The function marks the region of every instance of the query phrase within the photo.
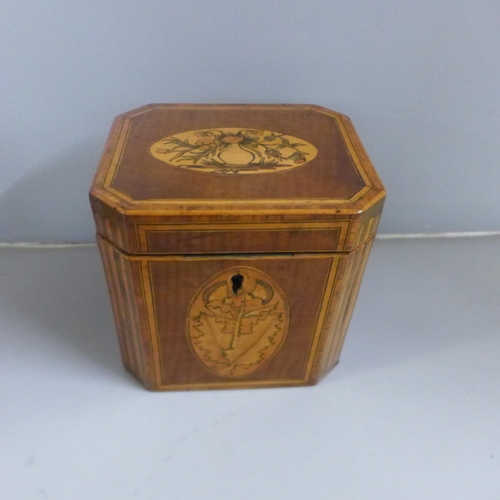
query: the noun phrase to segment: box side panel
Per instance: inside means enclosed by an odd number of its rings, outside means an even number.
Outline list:
[[[129,371],[149,389],[155,389],[156,383],[154,374],[147,321],[143,312],[143,302],[140,290],[139,264],[127,258],[112,245],[98,237],[98,244],[103,262],[116,324],[122,357],[125,368]]]
[[[353,281],[352,285],[339,327],[339,334],[335,343],[333,343],[325,359],[325,368],[322,376],[326,375],[338,362],[350,321],[352,316],[359,292],[363,275],[374,240],[374,237],[360,248],[360,254],[356,262],[353,266],[355,270],[353,274]]]
[[[374,239],[374,237],[362,245],[348,256],[343,256],[340,266],[340,275],[338,285],[334,293],[327,316],[313,372],[311,376],[316,380],[320,379],[335,367],[338,361],[359,291],[363,274]]]

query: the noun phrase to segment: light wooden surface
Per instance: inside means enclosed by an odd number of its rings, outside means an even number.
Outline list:
[[[333,254],[311,253],[285,254],[169,256],[126,255],[99,236],[98,241],[108,282],[123,360],[127,369],[150,390],[206,389],[306,385],[313,385],[337,364],[373,239],[368,241],[350,254]],[[210,363],[200,362],[200,352],[193,348],[192,330],[186,337],[185,331],[186,317],[190,315],[193,302],[207,283],[220,273],[228,273],[236,267],[253,269],[251,274],[264,276],[282,295],[282,308],[287,317],[286,340],[277,352],[273,349],[272,362],[259,364],[256,370],[250,370],[233,379],[228,379]],[[214,330],[210,329],[203,334],[214,335]],[[205,352],[205,356],[211,357],[217,353]],[[211,311],[205,306],[204,310],[208,315]],[[257,324],[253,324],[252,329],[258,330]]]
[[[91,202],[98,233],[128,253],[174,253],[199,252],[199,248],[189,249],[186,232],[192,230],[191,240],[203,240],[208,252],[329,251],[351,251],[375,233],[385,197],[385,190],[349,118],[326,108],[308,105],[221,105],[151,104],[120,115],[114,122],[90,191]],[[248,160],[249,164],[229,164],[219,157],[242,144],[260,160]],[[224,224],[216,230],[228,232],[228,238],[217,244],[210,240],[210,231]],[[278,160],[287,165],[285,170],[265,171],[259,163],[273,163]],[[246,232],[256,230],[263,247],[257,250]],[[174,139],[188,141],[160,148],[159,143]],[[243,175],[243,167],[251,168],[252,175]],[[263,234],[267,229],[272,233],[267,241]],[[279,232],[282,241],[273,246]],[[214,134],[208,137],[195,135],[204,133]],[[199,149],[189,150],[200,141]],[[204,142],[214,140],[217,147]],[[235,175],[226,169],[238,171]]]
[[[322,107],[305,105],[192,105],[152,104],[122,114],[115,120],[89,193],[124,362],[128,370],[150,390],[168,390],[313,385],[337,364],[385,197],[385,191],[348,117]],[[207,282],[235,268],[247,269],[244,288],[258,277],[280,299],[275,312],[246,317],[253,312],[243,307],[234,326],[229,316],[232,304],[237,319],[240,298],[229,289],[216,315],[208,299],[192,307]],[[255,285],[241,299],[256,306]]]
[[[339,366],[316,387],[276,389],[150,393],[123,370],[99,255],[95,247],[66,250],[1,250],[0,311],[2,326],[0,358],[0,498],[7,500],[89,500],[157,500],[174,499],[215,500],[226,498],[284,500],[320,499],[497,500],[500,489],[500,329],[500,291],[499,238],[376,241]]]

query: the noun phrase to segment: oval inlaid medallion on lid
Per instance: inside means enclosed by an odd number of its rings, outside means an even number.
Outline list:
[[[310,143],[297,137],[273,131],[237,128],[212,128],[185,132],[176,134],[162,139],[154,143],[150,149],[150,153],[156,158],[172,166],[208,173],[227,174],[254,174],[280,172],[303,166],[313,160],[318,154],[317,148]]]

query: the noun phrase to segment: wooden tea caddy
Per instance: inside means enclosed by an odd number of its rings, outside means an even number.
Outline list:
[[[385,190],[368,157],[348,116],[317,106],[295,105],[187,105],[151,104],[120,115],[115,120],[89,194],[125,367],[150,390],[206,389],[312,385],[336,366],[385,199]]]

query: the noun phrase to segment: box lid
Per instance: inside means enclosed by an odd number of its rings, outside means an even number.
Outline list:
[[[272,224],[259,230],[283,228],[308,231],[307,224],[323,224],[322,230],[338,227],[340,221],[349,221],[335,247],[336,251],[348,251],[361,243],[359,231],[364,214],[368,212],[372,218],[381,212],[385,191],[348,117],[321,107],[306,105],[193,105],[151,104],[118,116],[114,123],[90,192],[98,231],[127,252],[172,253],[175,249],[158,241],[150,245],[148,231],[138,226],[155,225],[157,237],[160,226],[172,224],[186,232],[196,229],[199,225],[217,223],[219,229],[224,229],[224,224]],[[330,251],[310,243],[314,247],[296,251]],[[372,229],[362,239],[369,238],[377,225],[372,222]],[[228,236],[223,247],[232,251]],[[234,251],[247,251],[236,244]],[[283,251],[263,247],[262,251]]]

